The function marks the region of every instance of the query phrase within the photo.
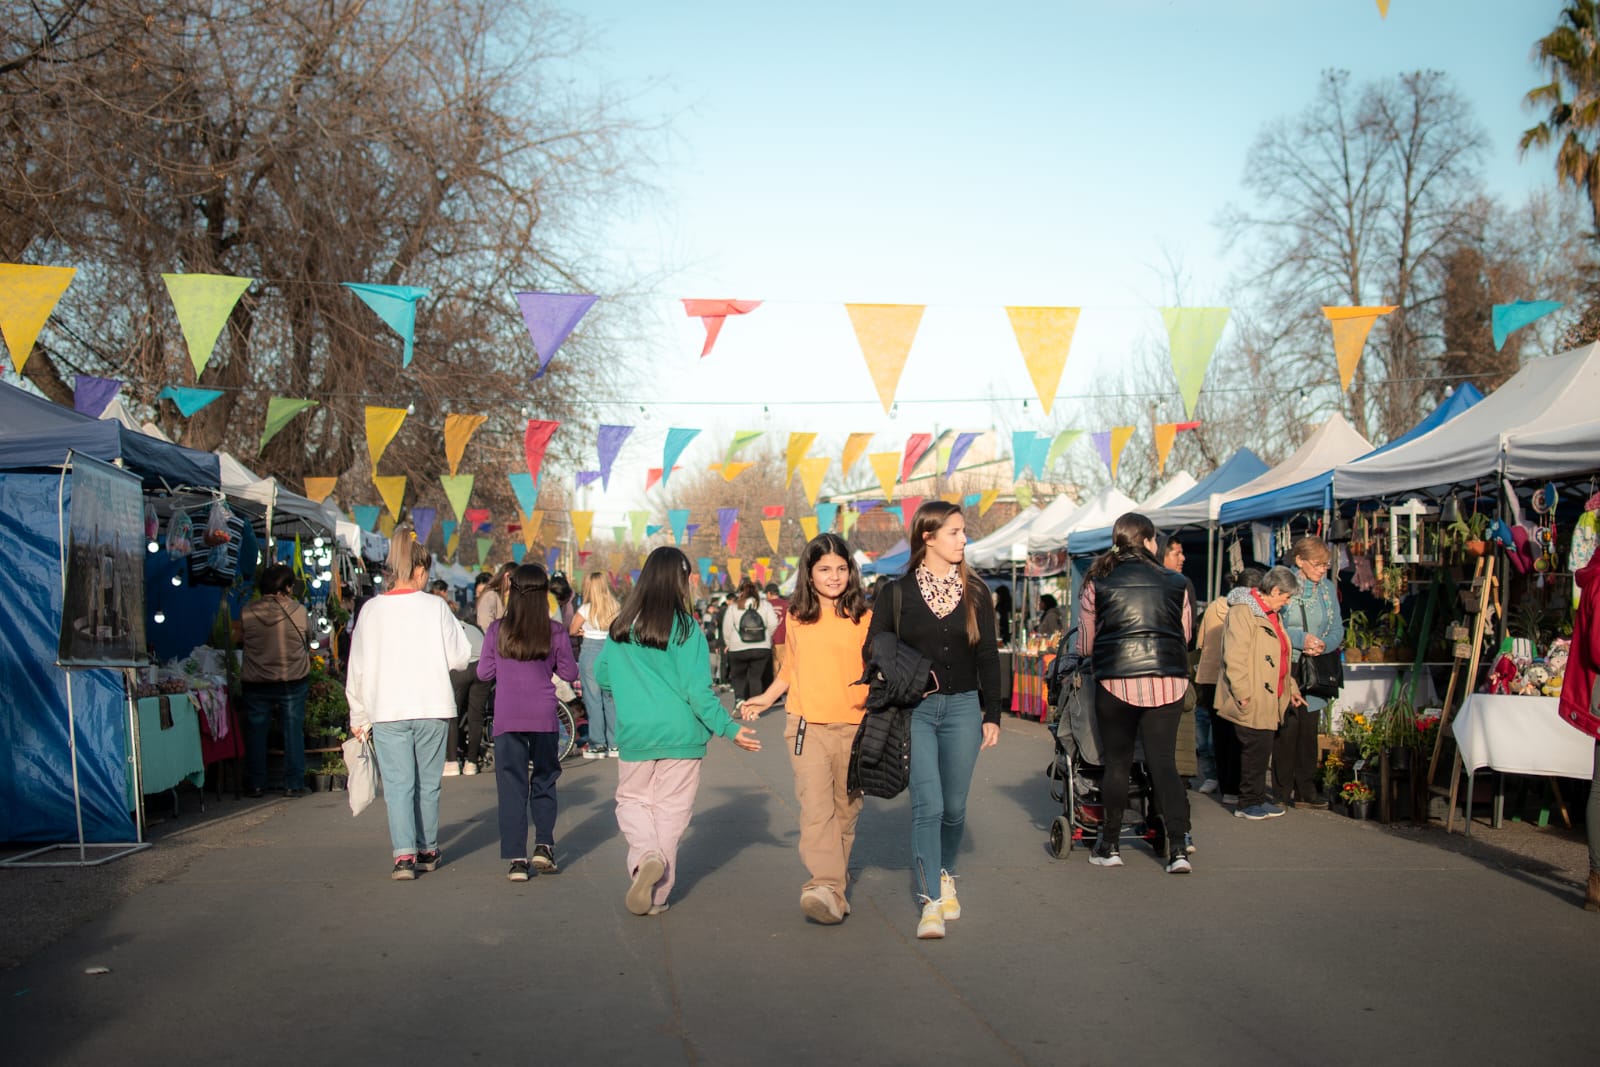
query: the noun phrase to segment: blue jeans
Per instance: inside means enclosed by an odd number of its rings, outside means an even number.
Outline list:
[[[373,745],[378,762],[394,854],[395,858],[438,849],[439,803],[449,723],[444,719],[417,719],[373,724]]]
[[[285,758],[283,787],[286,791],[304,789],[306,768],[304,726],[308,679],[290,682],[245,682],[242,689],[244,708],[246,753],[245,786],[251,791],[265,789],[267,776],[266,764],[268,731],[273,718],[278,718],[283,737]]]
[[[512,860],[528,858],[527,838],[530,807],[535,831],[535,844],[553,846],[558,804],[556,781],[562,773],[556,732],[509,731],[494,737],[494,770],[497,788],[498,814],[502,859]]]
[[[914,869],[921,897],[938,899],[940,870],[953,872],[963,835],[968,794],[982,737],[982,715],[977,691],[930,695],[914,708],[911,720],[911,755],[909,781],[912,813],[912,841]]]
[[[595,675],[595,667],[605,646],[605,640],[589,638],[583,641],[579,661],[582,696],[588,723],[589,745],[591,749],[617,747],[616,710],[611,693],[601,690]]]
[[[1201,780],[1218,780],[1217,764],[1215,757],[1213,735],[1213,709],[1203,704],[1197,704],[1194,714],[1195,749],[1197,761],[1197,769]]]

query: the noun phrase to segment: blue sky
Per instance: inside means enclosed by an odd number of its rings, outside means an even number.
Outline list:
[[[1472,104],[1489,140],[1488,189],[1510,201],[1553,181],[1547,155],[1518,162],[1516,138],[1533,121],[1519,100],[1540,79],[1529,49],[1556,22],[1556,0],[1393,0],[1386,20],[1371,0],[1223,0],[1159,3],[820,3],[786,5],[588,0],[571,6],[595,40],[583,59],[587,77],[636,91],[635,112],[671,116],[672,150],[654,178],[662,191],[646,210],[617,224],[605,256],[619,271],[671,272],[645,310],[647,334],[637,354],[649,375],[631,393],[647,410],[618,467],[660,463],[659,439],[669,424],[705,429],[683,462],[713,462],[736,427],[823,431],[817,452],[837,452],[836,440],[849,430],[880,430],[874,449],[898,449],[910,431],[1017,425],[1021,398],[1033,392],[1001,310],[1008,304],[1081,305],[1084,309],[1060,393],[1091,397],[1133,343],[1159,329],[1163,260],[1176,257],[1193,280],[1186,303],[1214,302],[1228,271],[1214,223],[1225,204],[1240,200],[1245,153],[1265,122],[1303,109],[1325,67],[1349,68],[1355,82],[1421,68],[1444,70]],[[841,304],[847,301],[929,304],[904,375],[896,419],[881,412]],[[730,320],[711,358],[698,359],[702,328],[674,304],[678,297],[742,297],[769,301],[750,317]],[[615,487],[589,504],[604,510],[638,505]],[[1085,419],[1093,404],[1056,405]]]

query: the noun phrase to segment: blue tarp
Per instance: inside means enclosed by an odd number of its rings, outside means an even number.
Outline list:
[[[1224,503],[1219,510],[1219,523],[1225,525],[1292,514],[1303,511],[1317,511],[1332,505],[1333,471],[1329,470],[1314,477],[1269,492]],[[1408,431],[1366,455],[1378,455],[1432,431],[1481,401],[1484,395],[1470,383],[1459,388]]]
[[[1227,460],[1188,491],[1149,514],[1159,530],[1165,530],[1174,523],[1165,520],[1165,513],[1170,515],[1171,510],[1188,506],[1206,504],[1213,493],[1223,493],[1251,481],[1265,473],[1271,468],[1248,448],[1240,448]],[[1110,548],[1112,540],[1112,527],[1106,527],[1071,532],[1068,551],[1073,556],[1104,552]]]
[[[60,670],[55,664],[62,605],[59,510],[70,507],[71,482],[53,474],[0,472],[0,558],[5,559],[9,578],[0,617],[0,676],[6,691],[0,706],[0,813],[0,841],[68,842],[78,840],[74,810],[72,744],[69,740],[66,686],[71,685],[78,774],[86,843],[131,842],[135,831],[125,798],[127,785],[126,702],[120,670]]]
[[[865,576],[874,576],[881,575],[891,577],[898,577],[904,573],[909,562],[910,550],[908,547],[900,551],[886,554],[862,566],[861,573]]]
[[[90,418],[8,384],[0,382],[0,469],[11,470],[59,466],[65,463],[69,449],[106,462],[121,460],[127,469],[139,475],[147,488],[184,485],[215,488],[221,485],[219,461],[215,454],[188,449],[130,429],[115,421]]]

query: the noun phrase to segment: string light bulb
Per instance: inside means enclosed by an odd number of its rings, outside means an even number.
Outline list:
[[[154,613],[153,618],[154,623],[159,624],[163,624],[166,619],[165,612],[158,608]]]

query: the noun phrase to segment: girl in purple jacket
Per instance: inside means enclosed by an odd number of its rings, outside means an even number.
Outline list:
[[[579,674],[566,630],[552,626],[548,611],[549,578],[544,566],[523,563],[511,573],[506,596],[506,613],[487,629],[476,673],[481,680],[496,682],[493,744],[502,858],[510,862],[507,878],[514,882],[528,881],[531,873],[558,873],[553,851],[557,801],[556,781],[559,777],[557,699],[551,674],[571,683]],[[535,845],[530,865],[527,842],[530,801],[535,833]]]

